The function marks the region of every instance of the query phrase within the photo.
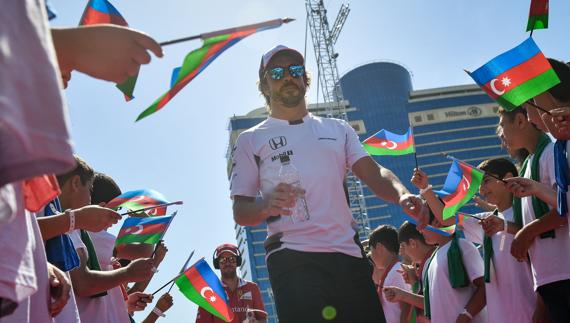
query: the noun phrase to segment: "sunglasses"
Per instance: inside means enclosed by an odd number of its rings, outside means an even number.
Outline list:
[[[236,257],[227,257],[223,258],[220,258],[219,261],[220,264],[226,264],[224,263],[228,262],[232,264],[236,264],[237,262],[237,261]]]
[[[305,72],[305,67],[302,65],[290,65],[287,69],[291,77],[296,78],[303,76]],[[267,74],[268,72],[272,80],[279,80],[283,78],[285,73],[285,68],[283,67],[275,67],[267,71]]]

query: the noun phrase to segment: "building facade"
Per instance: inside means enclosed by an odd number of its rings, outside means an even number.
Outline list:
[[[498,122],[497,111],[499,106],[475,85],[465,85],[413,91],[410,72],[404,67],[393,62],[375,62],[355,68],[341,77],[341,84],[347,107],[347,112],[350,123],[363,140],[383,129],[396,133],[403,134],[413,124],[418,166],[429,175],[431,184],[437,189],[442,187],[451,163],[442,153],[445,153],[475,165],[486,159],[496,157],[506,157],[495,131]],[[239,248],[244,254],[244,262],[240,270],[245,277],[258,283],[268,312],[270,322],[277,322],[272,292],[268,277],[263,242],[266,237],[266,228],[264,224],[256,227],[243,227],[236,225],[236,238]],[[397,205],[390,204],[378,199],[363,183],[364,195],[370,230],[382,224],[390,224],[398,227],[405,219],[405,215]],[[373,157],[377,162],[393,171],[412,193],[418,191],[409,183],[417,162],[412,154],[401,156],[377,156]],[[259,108],[243,116],[231,117],[229,126],[230,136],[228,154],[228,175],[231,167],[231,150],[239,133],[264,120],[267,115],[265,108]],[[320,116],[325,112],[324,105],[309,105],[309,111]],[[461,209],[466,213],[478,211],[471,203]]]

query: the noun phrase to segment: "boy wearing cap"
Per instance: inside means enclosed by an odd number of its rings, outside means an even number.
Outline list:
[[[419,199],[411,195],[392,172],[375,163],[362,148],[358,136],[349,124],[342,120],[318,117],[308,112],[305,95],[310,79],[305,72],[303,56],[295,50],[280,45],[275,47],[262,56],[259,72],[259,89],[267,103],[269,115],[266,120],[240,134],[233,151],[233,165],[230,178],[235,222],[241,225],[254,226],[266,221],[269,235],[265,243],[267,265],[280,322],[320,322],[324,320],[366,322],[385,322],[382,310],[371,279],[372,267],[364,255],[356,235],[355,222],[347,203],[343,186],[347,171],[351,170],[381,198],[393,203],[400,203],[406,212],[415,217],[421,206]],[[301,187],[284,183],[278,176],[285,155],[299,172]],[[295,201],[304,199],[301,218],[294,221],[290,209],[296,205]]]
[[[213,257],[213,261],[214,267],[220,271],[222,284],[229,298],[230,307],[234,315],[233,323],[266,323],[267,316],[258,286],[253,282],[247,281],[237,276],[237,267],[241,265],[242,261],[241,254],[236,246],[232,244],[222,244],[216,248]],[[196,323],[219,323],[225,322],[199,306]]]

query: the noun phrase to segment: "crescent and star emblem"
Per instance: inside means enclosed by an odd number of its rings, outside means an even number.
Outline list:
[[[396,149],[397,148],[397,144],[393,141],[389,140],[385,140],[387,141],[383,141],[379,144],[385,148],[392,150]]]
[[[142,232],[143,230],[143,226],[141,225],[137,225],[130,227],[125,230],[125,233],[128,234],[138,234]]]
[[[214,293],[211,287],[205,287],[201,289],[200,294],[201,296],[207,300],[212,303],[216,301],[216,296],[215,298]],[[212,293],[212,295],[208,297],[207,298],[206,294],[208,291]]]
[[[463,184],[462,182],[463,189],[464,191],[468,191],[470,187],[470,183],[466,177],[464,175],[462,180]]]
[[[505,93],[505,89],[511,85],[511,79],[505,76],[501,79],[501,83],[503,86],[503,90],[498,90],[495,84],[498,80],[499,79],[493,79],[490,83],[490,87],[493,92],[494,93],[499,96],[503,95]]]

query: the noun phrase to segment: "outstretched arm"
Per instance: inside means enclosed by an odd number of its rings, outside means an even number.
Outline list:
[[[391,203],[400,204],[406,213],[414,218],[418,218],[422,205],[421,200],[417,197],[412,195],[393,172],[375,162],[369,155],[360,159],[353,164],[352,169],[353,173],[367,185],[378,197]]]

